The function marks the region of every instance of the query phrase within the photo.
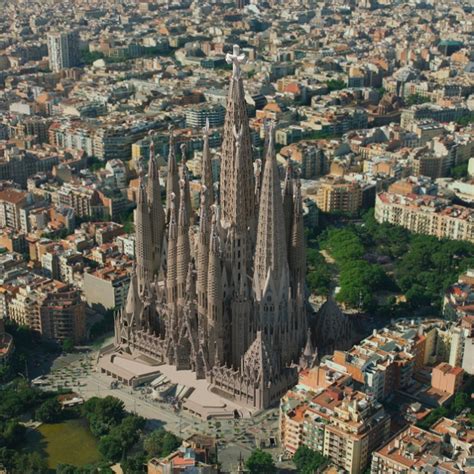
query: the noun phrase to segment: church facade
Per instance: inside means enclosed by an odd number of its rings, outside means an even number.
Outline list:
[[[140,178],[135,219],[136,235],[136,262],[125,307],[115,316],[115,351],[150,358],[158,363],[172,364],[178,370],[192,370],[198,379],[208,379],[212,390],[250,408],[261,409],[271,406],[298,380],[296,366],[306,341],[307,327],[305,284],[306,267],[302,201],[300,184],[288,165],[282,189],[275,156],[273,130],[269,129],[263,160],[253,161],[249,125],[240,68],[244,58],[235,45],[233,54],[227,54],[227,61],[233,63],[225,120],[218,194],[214,193],[208,127],[204,131],[204,144],[199,212],[194,212],[191,205],[188,171],[184,159],[178,167],[172,143],[169,152],[166,188],[166,206],[162,205],[158,166],[152,149],[147,174]]]

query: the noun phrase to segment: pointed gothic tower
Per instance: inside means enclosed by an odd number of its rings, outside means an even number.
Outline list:
[[[209,362],[210,366],[218,366],[223,364],[225,359],[224,338],[223,291],[222,266],[220,240],[217,231],[216,213],[213,218],[211,233],[208,272],[208,288],[207,295],[208,311],[207,309],[208,317],[207,323],[208,329],[208,346]]]
[[[275,156],[273,129],[269,129],[270,134],[260,197],[260,209],[258,223],[254,267],[253,289],[255,297],[256,309],[257,329],[262,331],[262,337],[273,351],[279,354],[284,365],[290,362],[289,357],[290,350],[288,336],[292,314],[292,307],[288,304],[289,288],[289,273],[287,257],[287,245],[281,187]]]
[[[208,218],[211,219],[211,215],[210,210],[214,202],[214,185],[211,156],[210,152],[209,141],[209,119],[206,119],[206,126],[203,131],[203,142],[204,140],[203,148],[203,152],[201,170],[201,185],[207,189],[205,204],[206,205]]]
[[[147,280],[150,282],[154,274],[154,254],[153,249],[152,226],[149,213],[148,200],[145,185],[142,178],[140,180],[137,201],[137,207],[135,213],[136,239],[136,269],[139,295],[143,295]]]
[[[150,155],[147,180],[147,195],[149,211],[151,221],[152,231],[153,272],[153,276],[157,277],[159,273],[161,265],[161,258],[163,250],[163,240],[165,225],[165,215],[161,199],[161,190],[158,166],[155,155],[153,141],[150,146]]]
[[[177,329],[177,301],[178,297],[177,278],[177,245],[178,235],[176,218],[175,197],[173,192],[170,197],[170,220],[168,228],[167,266],[166,283],[166,300],[168,317],[167,318],[167,336],[170,344],[175,342]]]
[[[270,134],[260,197],[260,208],[257,232],[254,267],[254,289],[257,301],[261,301],[264,297],[269,288],[269,284],[274,285],[273,289],[278,291],[280,298],[285,287],[287,288],[289,279],[288,273],[287,250],[285,238],[285,219],[283,209],[279,176],[275,156],[273,130],[270,130]]]
[[[179,177],[180,181],[184,181],[184,193],[183,198],[184,198],[186,214],[190,224],[193,222],[193,211],[192,207],[189,180],[189,171],[187,166],[186,153],[186,147],[183,143],[181,146],[181,163],[179,169]],[[181,185],[180,187],[180,200],[181,198]]]
[[[288,250],[291,236],[292,219],[293,211],[293,197],[294,193],[293,178],[293,174],[292,167],[290,159],[288,159],[286,170],[285,177],[283,192],[283,204],[285,220],[285,227],[288,246]]]
[[[198,236],[197,253],[197,288],[198,310],[199,320],[201,321],[201,325],[206,325],[207,309],[207,292],[209,252],[210,236],[210,224],[211,220],[208,216],[207,199],[206,195],[208,191],[204,185],[201,191],[201,199],[200,216]]]
[[[172,131],[170,133],[169,151],[168,158],[167,174],[166,191],[166,220],[169,224],[170,218],[170,214],[172,202],[172,198],[171,195],[174,194],[175,203],[175,207],[179,209],[179,179],[178,170],[175,153],[175,148],[174,139]]]
[[[191,258],[189,236],[189,216],[186,201],[186,197],[187,189],[189,192],[189,183],[184,180],[180,180],[180,202],[178,218],[177,233],[176,256],[176,265],[177,269],[176,273],[177,291],[177,302],[181,308],[184,304],[186,296],[186,284],[189,264]]]
[[[249,124],[240,67],[245,60],[238,46],[234,46],[234,53],[227,55],[226,61],[233,64],[233,70],[228,97],[223,140],[220,177],[220,190],[221,226],[227,233],[224,250],[227,270],[231,268],[237,271],[237,281],[233,281],[232,285],[236,288],[241,277],[241,269],[235,259],[239,255],[248,262],[247,268],[250,269],[255,225],[255,212],[254,179],[252,151]]]
[[[191,208],[188,170],[184,159],[178,170],[173,137],[171,133],[166,191],[166,212],[162,207],[158,168],[152,147],[146,185],[141,175],[135,216],[136,232],[136,263],[125,308],[117,314],[115,321],[115,351],[154,358],[158,364],[169,363],[179,369],[191,369],[199,379],[205,377],[215,389],[251,408],[262,409],[278,402],[282,393],[297,382],[297,371],[290,363],[299,361],[306,337],[304,229],[300,186],[288,167],[283,191],[275,158],[273,126],[268,133],[263,166],[253,166],[250,133],[240,69],[244,59],[237,46],[227,58],[233,65],[224,131],[219,198],[214,196],[209,143],[209,127],[205,127],[199,226],[193,226],[194,214]],[[309,356],[309,345],[303,356]]]
[[[303,206],[301,192],[301,182],[297,177],[296,182],[292,215],[292,220],[290,229],[289,250],[289,262],[291,277],[293,292],[295,296],[298,285],[304,287],[306,275],[306,259],[305,240],[303,214]]]

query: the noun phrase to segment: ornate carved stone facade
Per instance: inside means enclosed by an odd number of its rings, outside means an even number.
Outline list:
[[[307,322],[305,307],[305,256],[302,205],[299,180],[288,169],[283,191],[281,187],[275,156],[273,130],[268,133],[264,163],[253,163],[248,120],[240,65],[245,59],[234,46],[234,53],[227,56],[233,67],[228,99],[222,153],[219,198],[214,195],[207,126],[204,132],[204,148],[202,170],[201,203],[198,215],[194,215],[191,205],[188,172],[185,161],[178,166],[171,145],[168,165],[166,209],[162,207],[157,163],[152,150],[147,176],[141,178],[136,214],[136,264],[126,306],[117,314],[115,322],[115,350],[150,357],[160,363],[172,364],[179,370],[193,370],[198,378],[207,378],[214,391],[253,408],[265,408],[275,403],[298,380],[296,367],[306,340]]]

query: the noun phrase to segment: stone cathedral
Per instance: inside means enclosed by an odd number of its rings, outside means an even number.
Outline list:
[[[147,174],[140,178],[135,219],[136,233],[136,260],[126,304],[115,317],[115,350],[133,355],[144,355],[160,364],[171,364],[178,370],[192,370],[197,378],[208,380],[213,391],[251,408],[262,409],[274,404],[297,380],[297,365],[306,341],[307,329],[305,286],[306,269],[301,185],[288,166],[282,188],[276,161],[272,126],[268,132],[263,160],[253,163],[249,124],[240,67],[244,59],[236,45],[233,52],[226,60],[233,65],[226,111],[218,193],[214,193],[208,127],[204,131],[200,208],[198,214],[192,210],[188,171],[184,160],[177,166],[173,142],[171,143],[167,166],[166,205],[162,205],[158,166],[152,149]]]

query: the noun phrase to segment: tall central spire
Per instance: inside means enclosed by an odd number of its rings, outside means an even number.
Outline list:
[[[247,229],[252,226],[255,214],[254,195],[254,179],[252,153],[249,124],[240,67],[245,59],[238,46],[234,46],[234,53],[227,55],[227,61],[233,63],[233,72],[230,84],[225,121],[221,164],[220,183],[221,225],[226,228],[232,225]],[[237,161],[237,149],[236,144],[237,138],[234,133],[234,129],[242,132],[239,137],[241,158]],[[231,198],[238,193],[242,198],[238,204]],[[241,167],[240,173],[241,177],[240,182],[237,178],[237,166]],[[239,213],[246,217],[243,222],[238,220],[237,215]],[[237,206],[243,206],[238,211]]]

